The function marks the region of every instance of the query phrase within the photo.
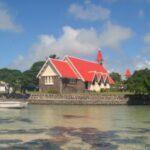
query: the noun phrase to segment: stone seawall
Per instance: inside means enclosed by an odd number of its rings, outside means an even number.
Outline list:
[[[118,95],[114,95],[104,94],[106,95],[100,94],[65,94],[61,95],[57,94],[31,94],[28,100],[29,103],[34,104],[43,104],[64,105],[150,105],[150,95],[122,95],[124,94]]]

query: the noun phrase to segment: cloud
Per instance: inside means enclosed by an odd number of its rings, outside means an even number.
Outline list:
[[[145,44],[141,51],[142,51],[143,55],[150,56],[150,33],[148,33],[144,35],[143,39]]]
[[[133,64],[136,70],[145,69],[146,68],[150,69],[150,60],[147,59],[141,56],[137,56],[133,61]]]
[[[78,19],[83,20],[93,21],[104,20],[108,19],[110,17],[110,13],[111,13],[109,9],[105,8],[102,7],[94,4],[90,4],[92,3],[90,2],[87,3],[87,1],[85,6],[84,6],[77,4],[71,4],[69,8],[69,12],[73,15]]]
[[[145,15],[143,10],[142,9],[138,11],[140,12],[138,14],[140,18],[144,17],[144,15]]]
[[[128,39],[132,37],[133,33],[134,32],[130,29],[132,28],[120,26],[119,25],[115,25],[110,22],[109,22],[105,25],[104,30],[100,35],[100,37],[99,41],[101,42],[101,46],[106,47],[108,47],[114,49],[119,49],[121,46],[122,42],[127,40]]]
[[[143,60],[142,62],[140,61],[141,62],[136,62],[136,69],[138,70],[147,68],[150,69],[150,61],[148,60]]]
[[[107,23],[104,27],[104,31],[100,33],[99,33],[94,29],[93,28],[89,29],[82,28],[80,29],[76,29],[69,26],[65,26],[62,28],[63,32],[61,36],[57,38],[52,35],[41,35],[38,37],[38,41],[30,47],[28,54],[26,57],[19,55],[13,62],[11,66],[11,67],[16,68],[22,69],[23,70],[30,67],[32,63],[36,61],[45,59],[51,54],[56,54],[59,56],[69,55],[73,55],[82,57],[86,57],[90,56],[90,57],[96,54],[98,48],[108,47],[111,48],[116,48],[120,47],[122,42],[126,40],[132,36],[132,30],[128,28],[117,25],[113,25],[112,23]]]
[[[14,22],[13,18],[8,9],[5,5],[4,7],[4,4],[0,3],[0,30],[5,31],[7,30],[12,31],[18,32],[22,31],[22,27]]]
[[[148,44],[150,44],[150,33],[146,33],[148,34],[144,35],[144,39],[143,37],[145,43]]]
[[[140,51],[140,55],[136,56],[133,60],[133,64],[135,68],[135,69],[139,70],[140,69],[149,68],[150,70],[150,33],[146,33],[148,34],[145,34],[143,38],[144,42],[145,43],[143,47]]]

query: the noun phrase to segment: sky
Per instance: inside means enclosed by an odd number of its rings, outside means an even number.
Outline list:
[[[145,68],[150,68],[150,4],[150,0],[27,0],[23,1],[19,0],[0,0],[0,53],[1,51],[0,60],[0,68],[8,67],[14,69],[19,69],[23,71],[30,68],[33,63],[40,60],[45,60],[51,54],[57,54],[61,59],[66,55],[71,55],[82,58],[91,60],[95,60],[97,52],[100,48],[103,54],[104,64],[111,73],[113,71],[123,73],[128,67],[132,71]]]

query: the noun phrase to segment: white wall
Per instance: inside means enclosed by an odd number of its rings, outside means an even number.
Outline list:
[[[5,86],[0,86],[0,92],[6,92],[6,90]]]
[[[92,91],[97,91],[97,92],[101,90],[99,89],[109,89],[110,87],[110,85],[108,83],[105,85],[102,83],[99,85],[96,81],[94,85],[90,83],[89,82],[88,89]]]
[[[51,64],[47,64],[42,73],[41,72],[41,76],[56,76],[57,74],[54,70],[50,65]]]

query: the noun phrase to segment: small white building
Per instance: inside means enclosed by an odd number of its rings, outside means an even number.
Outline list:
[[[0,93],[12,93],[13,89],[13,88],[9,86],[9,84],[3,81],[0,81]]]

